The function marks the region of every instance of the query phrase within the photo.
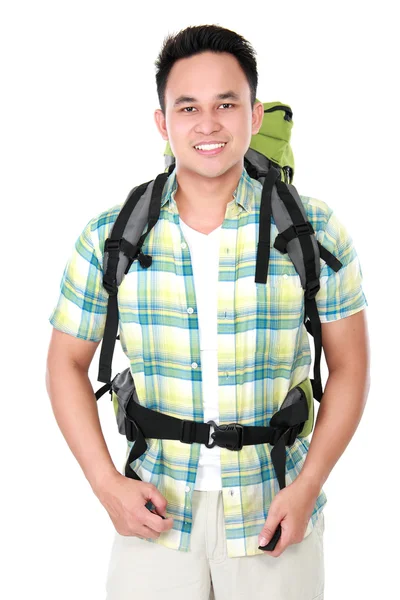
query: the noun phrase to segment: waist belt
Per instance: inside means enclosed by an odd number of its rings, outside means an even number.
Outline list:
[[[125,465],[125,476],[142,481],[129,464],[141,456],[147,448],[145,438],[153,438],[179,440],[184,443],[204,443],[209,449],[216,445],[234,451],[239,451],[245,445],[268,443],[272,444],[271,458],[278,481],[281,490],[285,487],[286,459],[286,451],[285,447],[293,444],[308,417],[308,406],[305,394],[301,393],[299,400],[277,411],[271,419],[269,426],[246,426],[238,423],[222,424],[217,425],[212,419],[206,423],[180,419],[145,407],[133,401],[128,402],[126,409],[125,431],[127,439],[134,442]],[[279,523],[270,541],[259,549],[270,551],[274,550],[281,536],[281,526]],[[213,442],[209,442],[211,427],[215,430],[211,434]]]
[[[234,451],[239,451],[243,446],[266,443],[273,445],[271,452],[271,458],[279,484],[281,490],[285,487],[286,457],[286,451],[285,447],[293,444],[308,417],[308,407],[306,397],[302,395],[300,401],[280,409],[272,416],[269,426],[248,426],[237,423],[217,424],[211,420],[206,423],[180,419],[145,407],[131,400],[126,407],[126,436],[129,441],[134,441],[125,465],[125,475],[141,481],[139,477],[128,464],[140,457],[147,449],[145,438],[152,438],[178,440],[184,443],[204,443],[209,449],[216,445]],[[211,434],[212,442],[209,441],[211,428],[215,429]]]
[[[118,402],[117,418],[119,430],[130,441],[134,442],[125,464],[125,476],[142,481],[129,464],[144,454],[147,448],[146,438],[152,438],[178,440],[184,443],[204,443],[209,449],[216,445],[234,451],[239,451],[246,445],[269,443],[273,446],[271,453],[271,458],[280,489],[285,488],[286,460],[286,446],[291,446],[303,430],[309,415],[308,403],[306,393],[300,383],[289,391],[280,408],[271,418],[269,426],[249,426],[238,423],[217,424],[212,420],[205,423],[178,418],[147,408],[136,401],[134,381],[128,368],[98,390],[95,395],[97,400],[108,390],[113,398],[114,391]],[[268,544],[258,547],[263,550],[273,550],[281,537],[281,524],[277,528]],[[152,511],[149,501],[145,506]]]

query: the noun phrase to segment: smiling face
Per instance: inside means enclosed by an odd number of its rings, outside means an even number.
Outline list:
[[[176,161],[177,171],[189,171],[204,177],[217,177],[236,167],[240,174],[243,168],[245,154],[249,147],[252,135],[258,133],[263,117],[263,106],[261,102],[256,102],[252,111],[250,88],[246,77],[237,59],[230,53],[216,53],[208,51],[175,62],[169,74],[165,94],[165,117],[160,109],[156,110],[154,115],[157,126],[164,140],[168,140]],[[194,146],[203,143],[218,143],[225,142],[224,148],[210,153],[198,151]]]

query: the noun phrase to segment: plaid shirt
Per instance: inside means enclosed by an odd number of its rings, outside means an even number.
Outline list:
[[[259,209],[262,185],[243,171],[237,187],[227,207],[221,230],[218,289],[218,365],[219,423],[267,426],[290,389],[309,376],[311,358],[308,334],[304,325],[303,291],[299,277],[289,257],[272,247],[278,230],[272,220],[269,273],[266,285],[254,282],[258,234]],[[174,196],[177,185],[175,169],[164,186],[159,220],[145,240],[142,251],[153,256],[153,264],[147,270],[134,260],[119,289],[120,341],[130,364],[140,403],[178,418],[203,422],[202,377],[197,309],[190,254],[179,224],[179,214]],[[258,537],[267,517],[269,507],[279,488],[270,456],[271,445],[266,443],[246,446],[239,451],[220,448],[221,478],[228,557],[260,554]],[[99,341],[103,337],[108,296],[102,285],[102,255],[104,244],[121,207],[120,203],[92,218],[79,236],[62,277],[58,302],[50,316],[50,322],[57,329],[86,340]],[[187,444],[174,440],[148,439],[148,451],[130,464],[142,480],[153,483],[167,500],[167,515],[174,518],[173,528],[150,542],[183,551],[189,551],[192,522],[192,498],[201,444]],[[367,303],[362,287],[362,271],[351,237],[328,205],[320,199],[301,196],[318,240],[344,264],[336,273],[321,259],[321,288],[316,297],[321,322],[334,321],[364,309]],[[292,446],[286,448],[286,485],[290,484],[300,473],[309,447],[309,438],[297,438]],[[305,534],[310,533],[328,498],[321,488]],[[132,443],[128,442],[127,457]]]

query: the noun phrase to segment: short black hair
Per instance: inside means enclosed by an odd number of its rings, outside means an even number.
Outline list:
[[[251,95],[251,108],[255,104],[258,81],[258,76],[255,50],[247,40],[235,32],[217,25],[206,25],[190,26],[174,34],[170,34],[165,38],[160,52],[155,63],[157,92],[161,109],[165,116],[165,92],[169,74],[175,62],[180,59],[189,57],[206,51],[231,53],[238,61],[249,83]]]

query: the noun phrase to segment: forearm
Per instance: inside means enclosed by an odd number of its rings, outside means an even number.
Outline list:
[[[302,469],[298,478],[306,480],[319,492],[334,466],[345,450],[356,430],[363,414],[368,393],[369,383],[365,367],[361,365],[357,368],[353,367],[341,367],[330,373],[328,378],[320,405],[308,452]]]
[[[98,413],[96,399],[87,372],[68,361],[55,361],[47,367],[46,378],[47,389],[57,423],[68,445],[81,467],[94,492],[97,492],[105,478],[117,472],[108,450],[101,428]]]

